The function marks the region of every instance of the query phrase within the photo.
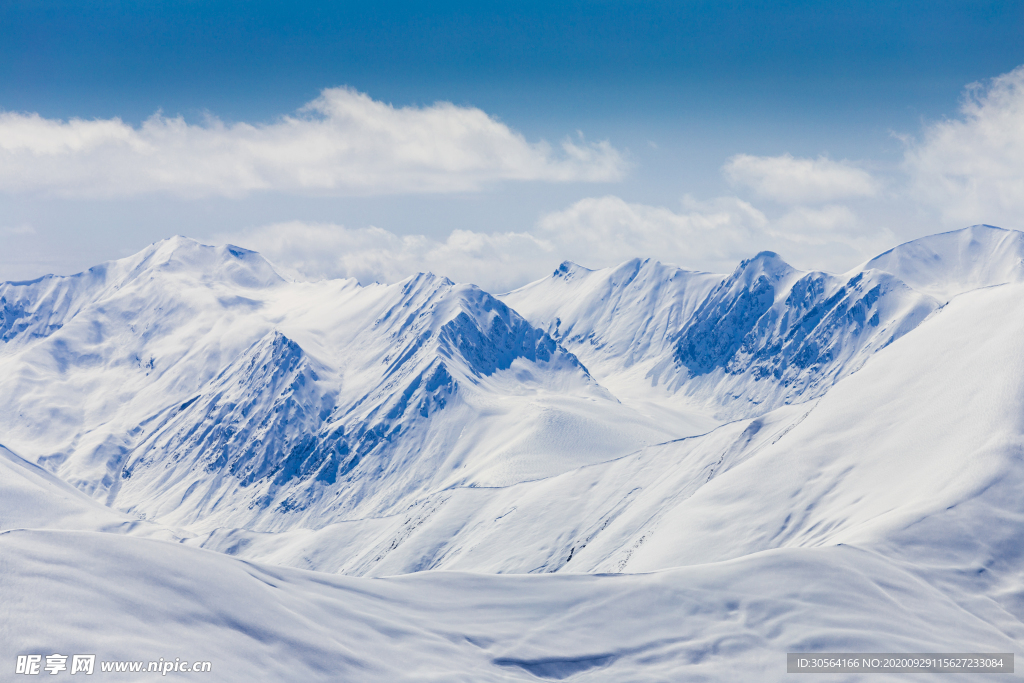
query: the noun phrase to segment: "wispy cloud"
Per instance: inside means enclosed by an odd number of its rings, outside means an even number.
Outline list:
[[[777,156],[755,156],[740,154],[730,158],[723,167],[723,172],[732,183],[748,187],[761,197],[782,203],[795,204],[821,203],[852,198],[876,196],[880,188],[879,182],[866,171],[856,167],[847,161],[837,161],[822,157],[815,159],[794,157],[788,154]]]
[[[350,228],[335,224],[292,221],[263,226],[242,232],[217,236],[217,241],[228,242],[256,250],[268,258],[286,274],[301,279],[355,278],[363,284],[375,282],[394,282],[419,272],[433,272],[460,282],[470,282],[495,292],[508,290],[538,277],[557,264],[557,245],[529,233],[484,233],[462,230],[452,231],[446,239],[435,239],[421,234],[401,236],[378,227]]]
[[[892,245],[892,234],[864,230],[853,211],[839,205],[812,209],[796,207],[774,222],[750,204],[735,197],[722,197],[704,203],[685,197],[679,210],[629,202],[613,195],[580,200],[564,209],[547,214],[529,231],[492,233],[456,230],[441,240],[420,234],[401,236],[377,227],[353,228],[327,223],[286,222],[219,236],[218,240],[256,249],[292,276],[311,279],[353,277],[362,282],[394,282],[417,272],[432,271],[457,281],[474,283],[494,292],[506,291],[548,274],[563,260],[569,259],[591,268],[612,266],[632,257],[648,257],[685,267],[729,273],[739,261],[765,249],[776,250],[798,267],[844,270]]]
[[[829,205],[818,207],[795,206],[775,218],[739,197],[723,196],[706,202],[684,197],[679,209],[627,202],[615,195],[581,200],[563,210],[543,216],[533,234],[549,239],[566,257],[592,267],[614,265],[630,257],[650,257],[680,266],[717,272],[730,272],[740,260],[763,250],[775,251],[799,268],[843,271],[893,245],[894,235],[885,228],[868,224],[846,205]]]
[[[1024,65],[985,84],[973,83],[965,91],[959,117],[927,125],[919,142],[910,141],[905,156],[904,170],[909,174],[912,195],[920,204],[938,208],[948,226],[986,222],[1019,228],[1024,227]]]
[[[472,282],[494,292],[506,291],[548,274],[565,258],[593,268],[614,265],[632,257],[654,257],[664,262],[712,270],[730,271],[738,260],[769,244],[768,223],[762,214],[744,201],[729,197],[703,203],[687,199],[683,211],[627,202],[615,195],[581,200],[564,209],[544,215],[530,231],[489,233],[464,230],[453,230],[446,238],[437,239],[421,234],[401,236],[377,227],[351,228],[335,224],[294,222],[273,224],[233,234],[221,235],[216,239],[258,250],[290,275],[305,278],[355,277],[361,282],[394,282],[417,272],[432,271],[462,282]]]
[[[958,117],[925,125],[918,140],[908,137],[901,167],[876,177],[853,161],[814,157],[736,155],[721,168],[740,194],[701,201],[686,196],[676,207],[642,204],[611,195],[579,199],[517,231],[492,233],[458,229],[443,237],[389,232],[380,228],[291,221],[220,235],[220,239],[256,249],[301,277],[355,277],[363,282],[392,282],[426,269],[499,292],[548,274],[561,260],[570,259],[589,267],[611,266],[631,257],[651,257],[681,266],[723,272],[761,249],[775,250],[797,267],[843,271],[904,239],[981,222],[1019,228],[1024,211],[1024,66],[1020,69],[968,88]],[[34,114],[0,113],[0,192],[28,191],[93,197],[165,192],[186,196],[237,196],[260,190],[316,194],[471,191],[502,180],[607,181],[622,177],[627,163],[610,144],[566,141],[559,149],[526,138],[481,110],[441,103],[426,107],[396,108],[349,89],[330,89],[295,114],[266,125],[227,124],[212,118],[199,125],[157,115],[135,128],[120,121],[50,121]],[[7,226],[0,233],[9,242],[31,238],[28,226]]]
[[[819,243],[827,242],[842,234],[856,231],[861,227],[855,213],[846,205],[828,205],[821,207],[794,206],[773,222],[774,231],[795,240]]]
[[[12,225],[0,226],[0,235],[11,236],[18,236],[35,235],[35,227],[28,223],[22,223],[17,225]]]
[[[759,236],[764,235],[770,224],[764,214],[748,203],[734,197],[724,197],[702,203],[689,197],[683,199],[681,210],[628,202],[616,196],[581,199],[563,210],[550,213],[541,218],[534,232],[558,244],[566,257],[590,267],[611,266],[632,257],[654,257],[664,262],[695,268],[715,270],[732,270],[739,254],[745,254],[757,243],[766,243]]]
[[[35,113],[0,113],[0,192],[42,192],[75,197],[121,197],[161,191],[187,197],[220,196],[237,197],[256,191],[338,195],[472,191],[502,180],[567,181],[615,181],[624,175],[627,165],[620,153],[607,142],[587,143],[581,136],[563,141],[557,149],[543,141],[533,142],[480,109],[441,102],[425,107],[395,107],[348,88],[331,88],[294,114],[268,124],[225,123],[212,116],[199,125],[157,113],[136,128],[120,120],[49,120]]]

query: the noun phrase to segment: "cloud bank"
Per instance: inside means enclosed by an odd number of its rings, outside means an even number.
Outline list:
[[[685,197],[679,210],[629,202],[615,196],[584,199],[542,217],[530,231],[491,233],[455,229],[443,240],[420,234],[400,236],[378,227],[350,228],[337,224],[292,222],[269,225],[238,233],[221,235],[216,239],[259,251],[291,277],[316,279],[354,277],[362,283],[398,281],[414,273],[430,271],[460,282],[471,282],[497,294],[550,274],[562,260],[571,260],[592,269],[615,265],[633,257],[648,257],[684,267],[730,273],[740,260],[767,248],[778,251],[797,267],[845,270],[892,245],[892,233],[864,229],[857,216],[844,207],[827,206],[819,209],[796,208],[774,221],[746,201],[726,196],[704,203]]]
[[[477,284],[492,292],[506,291],[539,277],[558,263],[556,245],[529,233],[485,233],[463,230],[452,231],[446,239],[438,240],[421,234],[401,236],[378,227],[350,228],[338,224],[293,221],[262,226],[248,231],[217,236],[215,242],[235,244],[258,251],[274,263],[282,273],[297,279],[313,279],[354,278],[364,285],[374,282],[392,283],[419,272],[432,272],[458,281]]]
[[[739,259],[751,255],[751,244],[767,245],[770,239],[766,217],[747,203],[730,197],[704,203],[686,199],[682,210],[626,202],[615,195],[581,200],[563,210],[544,215],[530,231],[489,233],[455,229],[443,240],[420,234],[401,236],[377,227],[351,228],[335,224],[292,222],[274,224],[239,233],[217,236],[220,242],[231,242],[260,252],[293,277],[314,278],[354,277],[361,282],[394,282],[416,272],[431,271],[461,282],[472,282],[492,292],[507,291],[548,274],[566,258],[592,268],[615,265],[629,258],[653,256],[666,263],[731,271]]]
[[[557,151],[544,141],[534,143],[479,109],[440,102],[427,107],[395,107],[348,88],[331,88],[291,116],[263,126],[246,123],[227,124],[212,116],[200,125],[156,114],[136,128],[116,118],[105,120],[52,120],[33,113],[0,113],[0,191],[11,193],[42,192],[63,196],[109,198],[164,192],[186,197],[238,197],[256,191],[341,195],[474,191],[496,181],[613,181],[622,178],[627,166],[621,154],[607,142],[563,141]]]

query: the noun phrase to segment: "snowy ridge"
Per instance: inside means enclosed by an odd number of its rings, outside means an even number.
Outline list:
[[[757,410],[819,397],[839,379],[859,369],[870,355],[909,332],[939,307],[939,302],[912,290],[890,274],[869,271],[838,277],[820,273],[797,274],[773,254],[746,262],[706,300],[677,337],[674,358],[687,373],[676,377],[674,385],[693,397],[724,396],[741,401],[732,414],[749,414]],[[763,273],[765,259],[772,262],[772,274]],[[754,405],[744,407],[743,400]]]
[[[360,576],[386,576],[432,569],[479,571],[502,573],[598,572],[628,572],[634,551],[645,542],[661,517],[720,474],[762,450],[806,416],[807,406],[784,408],[756,420],[735,422],[705,435],[651,446],[613,461],[586,466],[553,477],[498,488],[454,487],[435,493],[395,515],[340,522],[317,530],[296,530],[275,534],[256,533],[241,529],[220,529],[187,541],[195,545],[266,562]]]
[[[945,302],[957,295],[975,289],[1007,283],[1024,281],[1024,233],[986,225],[976,225],[964,229],[935,235],[905,243],[870,260],[864,265],[864,269],[874,268],[891,273],[914,289],[928,294]]]
[[[689,410],[708,413],[720,420],[753,416],[782,405],[817,398],[841,378],[857,370],[876,351],[908,332],[941,306],[941,301],[912,289],[891,274],[869,269],[838,276],[795,271],[775,253],[765,252],[743,262],[727,277],[685,271],[651,262],[628,262],[619,267],[594,272],[575,267],[501,297],[582,359],[599,380],[612,386],[620,395],[672,402],[672,396]]]
[[[570,262],[563,263],[551,276],[499,297],[518,311],[532,318],[544,321],[549,333],[568,345],[602,352],[601,356],[614,357],[625,367],[630,367],[646,358],[670,352],[671,340],[712,289],[722,281],[722,276],[685,270],[647,260],[633,259],[613,268],[594,272]]]
[[[127,482],[137,475],[129,486],[115,485],[109,500],[131,508],[148,499],[161,501],[162,506],[147,512],[152,515],[166,514],[167,494],[176,493],[180,505],[189,505],[190,518],[180,522],[194,521],[207,515],[212,507],[223,503],[225,493],[264,479],[277,485],[299,477],[322,479],[332,477],[338,466],[327,449],[314,450],[315,437],[332,405],[332,394],[322,386],[314,365],[294,342],[275,330],[248,348],[197,395],[168,410],[166,418],[131,451],[121,471],[121,480]],[[173,463],[182,465],[169,472],[168,454]],[[194,495],[200,502],[189,501]]]

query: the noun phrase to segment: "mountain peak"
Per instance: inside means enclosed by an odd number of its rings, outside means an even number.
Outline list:
[[[751,273],[755,276],[763,274],[773,279],[780,279],[794,272],[793,268],[776,253],[771,251],[761,251],[753,257],[742,261],[733,273],[737,274],[741,272]]]
[[[552,274],[552,278],[568,280],[572,279],[581,273],[588,273],[592,271],[569,260],[564,260]]]
[[[123,267],[127,278],[132,279],[147,271],[158,270],[165,273],[188,273],[198,275],[201,280],[225,282],[248,288],[261,288],[285,282],[269,262],[257,252],[233,245],[209,246],[179,234],[169,238],[158,241],[131,257],[112,263]]]

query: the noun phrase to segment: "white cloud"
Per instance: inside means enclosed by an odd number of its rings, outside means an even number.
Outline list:
[[[264,226],[240,233],[218,236],[217,241],[234,243],[260,252],[288,275],[310,279],[354,277],[363,284],[374,282],[394,282],[419,272],[433,272],[460,282],[471,282],[494,292],[506,291],[541,276],[560,262],[555,245],[528,233],[482,233],[456,229],[443,241],[423,235],[400,236],[378,227],[352,228],[334,224],[293,222]]]
[[[822,207],[797,206],[792,208],[775,221],[773,226],[776,233],[798,241],[806,241],[821,243],[845,232],[854,231],[859,227],[857,217],[851,209],[844,205],[827,205]]]
[[[771,233],[777,240],[777,251],[784,251],[783,255],[793,259],[792,263],[804,268],[843,271],[888,249],[901,241],[889,227],[866,221],[846,205],[828,205],[821,207],[794,206],[772,222]]]
[[[836,161],[823,157],[815,159],[796,158],[788,154],[773,157],[755,156],[740,154],[730,158],[722,169],[728,179],[735,184],[750,187],[758,196],[779,202],[791,204],[831,202],[842,199],[875,196],[879,191],[879,182],[867,172],[852,165],[847,161]]]
[[[536,232],[560,246],[564,257],[589,267],[603,267],[617,264],[631,257],[652,257],[667,263],[710,270],[731,270],[738,259],[752,254],[751,247],[768,227],[768,221],[762,213],[746,202],[732,197],[721,198],[708,202],[698,202],[690,198],[683,199],[683,210],[678,212],[668,208],[627,202],[616,196],[582,199],[564,210],[551,213],[541,218]]]
[[[400,236],[378,227],[352,228],[333,224],[290,222],[265,226],[240,233],[217,236],[219,242],[231,242],[260,252],[290,275],[308,278],[354,277],[361,282],[394,282],[417,272],[431,271],[461,282],[472,282],[492,292],[506,291],[548,274],[566,258],[592,268],[616,265],[632,257],[653,257],[661,261],[697,268],[730,271],[740,259],[755,254],[754,244],[768,245],[767,220],[758,210],[736,198],[724,198],[703,204],[687,199],[682,213],[662,207],[628,203],[615,196],[582,199],[564,210],[545,215],[531,232],[486,233],[456,229],[442,241],[423,235]]]
[[[725,198],[702,204],[686,199],[684,211],[627,202],[615,196],[583,199],[563,210],[544,215],[531,232],[486,233],[457,229],[441,241],[424,235],[400,236],[378,227],[350,228],[333,224],[292,222],[265,226],[240,233],[218,236],[217,241],[234,243],[260,252],[290,275],[309,278],[355,277],[361,282],[394,282],[417,272],[431,271],[461,282],[471,282],[493,292],[506,291],[548,274],[566,258],[592,268],[615,265],[633,257],[653,257],[664,262],[706,269],[731,270],[741,258],[755,254],[754,243],[768,244],[767,222],[763,214],[739,199]]]
[[[238,196],[261,190],[330,195],[471,191],[501,180],[578,181],[613,181],[622,177],[627,166],[621,154],[607,142],[591,143],[566,139],[557,151],[544,141],[534,143],[479,109],[440,102],[427,107],[393,107],[348,88],[332,88],[294,114],[269,124],[225,123],[211,116],[200,126],[156,113],[137,128],[118,120],[52,120],[33,113],[0,113],[0,192],[43,192],[76,197],[117,197],[164,191],[182,196]]]
[[[986,85],[973,84],[966,89],[959,118],[937,122],[926,127],[919,143],[911,142],[906,152],[904,167],[910,177],[913,196],[926,206],[939,209],[948,228],[986,222],[1020,229],[1024,223],[1024,65],[992,80]]]
[[[763,250],[775,251],[795,267],[841,272],[893,245],[894,235],[886,229],[867,225],[847,206],[793,207],[778,218],[772,218],[747,202],[735,197],[722,197],[703,202],[685,196],[680,212],[667,208],[626,202],[616,196],[581,200],[564,210],[543,217],[534,233],[552,241],[567,258],[592,268],[617,264],[631,257],[649,257],[684,267],[720,272],[731,272],[739,261]]]

